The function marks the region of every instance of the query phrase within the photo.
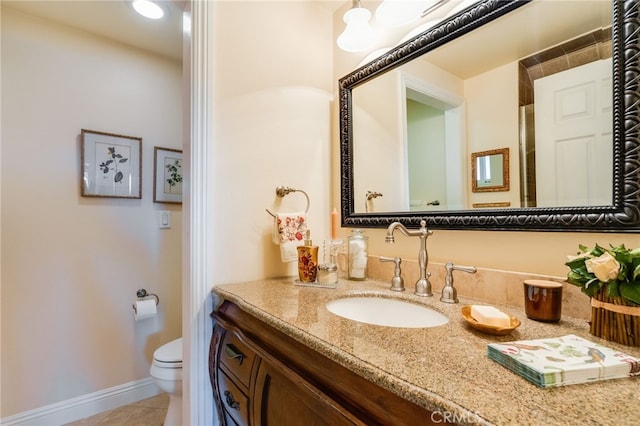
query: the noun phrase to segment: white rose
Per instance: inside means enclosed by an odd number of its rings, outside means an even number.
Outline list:
[[[619,263],[610,253],[606,252],[597,258],[586,259],[585,264],[588,271],[592,273],[602,282],[606,282],[617,278],[620,268]]]

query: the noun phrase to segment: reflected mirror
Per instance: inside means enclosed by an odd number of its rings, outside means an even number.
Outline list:
[[[637,56],[624,54],[626,49],[634,49],[639,37],[624,21],[638,23],[637,1],[582,0],[577,8],[574,1],[505,1],[485,0],[457,13],[340,80],[340,102],[342,217],[344,226],[385,226],[394,220],[417,225],[423,218],[432,228],[525,229],[625,229],[638,224],[637,163],[633,162],[636,126],[624,126],[624,114],[638,114],[633,80],[637,69]],[[471,154],[491,151],[505,148],[503,183],[479,184]],[[361,200],[369,190],[385,194],[366,206],[353,200]],[[473,210],[476,205],[515,206],[511,208]]]
[[[509,148],[504,148],[495,150],[472,153],[471,162],[472,171],[471,176],[472,192],[486,192],[509,191]]]

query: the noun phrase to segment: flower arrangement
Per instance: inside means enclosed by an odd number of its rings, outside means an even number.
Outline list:
[[[606,249],[596,244],[593,248],[589,249],[583,245],[579,245],[580,252],[575,256],[569,256],[566,264],[570,269],[566,280],[571,284],[580,286],[583,293],[591,297],[596,296],[601,290],[605,290],[607,297],[612,298],[620,297],[632,305],[640,305],[640,248],[630,250],[626,248],[624,244]]]
[[[568,283],[581,287],[582,292],[591,298],[591,311],[590,334],[612,341],[631,346],[640,346],[640,248],[629,250],[623,244],[616,247],[611,245],[606,249],[596,244],[592,249],[579,245],[580,252],[575,256],[570,256],[565,264],[570,268],[567,278]]]

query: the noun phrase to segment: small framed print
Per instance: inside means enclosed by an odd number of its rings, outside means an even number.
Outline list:
[[[183,152],[180,150],[167,148],[155,147],[154,150],[154,202],[161,203],[182,203],[183,161]]]
[[[81,136],[81,154],[82,172],[81,195],[87,197],[141,198],[141,168],[142,138],[82,129]]]

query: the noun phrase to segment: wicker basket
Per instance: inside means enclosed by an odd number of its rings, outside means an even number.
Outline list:
[[[591,317],[590,333],[595,336],[611,341],[630,346],[640,346],[640,306],[635,305],[619,297],[612,298],[606,296],[603,290],[591,299],[592,310]]]

